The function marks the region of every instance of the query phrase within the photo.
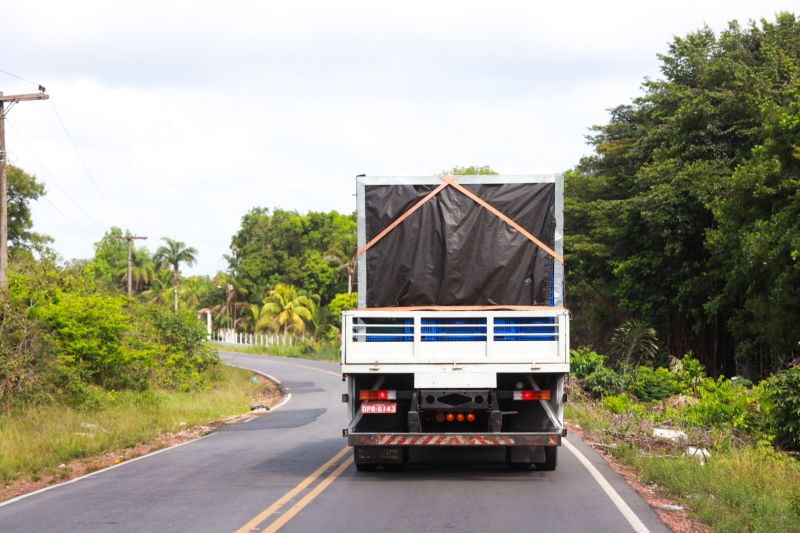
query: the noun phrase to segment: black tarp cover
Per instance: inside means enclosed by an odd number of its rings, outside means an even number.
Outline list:
[[[366,252],[367,307],[515,305],[550,305],[554,258],[492,213],[453,187],[446,187]],[[551,183],[499,183],[463,186],[509,217],[552,249],[555,238],[555,185]],[[367,243],[436,187],[432,185],[366,185],[365,190],[366,239]]]

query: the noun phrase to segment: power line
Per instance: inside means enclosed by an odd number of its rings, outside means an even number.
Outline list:
[[[18,139],[39,166],[50,179],[49,181],[55,185],[73,205],[85,214],[88,220],[104,231],[107,229],[107,225],[101,223],[91,216],[88,211],[71,197],[67,191],[52,174],[28,144],[17,129],[9,122],[7,123]]]
[[[52,100],[51,99],[51,104],[56,116],[72,147],[95,188],[111,212],[117,219],[123,227],[127,227],[122,218],[116,211],[103,193],[85,161],[78,149],[66,125]]]
[[[0,69],[0,72],[9,76],[17,79],[31,84],[35,86],[36,86],[40,85],[32,81],[17,75],[4,70]]]
[[[93,248],[94,244],[91,239],[71,230],[69,225],[73,224],[68,217],[51,202],[45,198],[43,198],[46,203],[40,204],[44,209],[55,226],[61,230],[65,236],[80,246],[88,245]],[[60,215],[66,221],[67,225],[62,224],[53,214],[54,213]]]

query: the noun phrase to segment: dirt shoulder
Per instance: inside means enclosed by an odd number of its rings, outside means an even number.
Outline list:
[[[612,469],[622,476],[635,491],[650,505],[667,527],[677,533],[713,533],[711,528],[689,517],[688,510],[677,502],[658,494],[654,488],[640,481],[635,471],[631,468],[619,462],[610,452],[610,446],[600,443],[597,436],[584,430],[581,426],[567,422],[568,429],[582,438],[584,442],[598,452]]]

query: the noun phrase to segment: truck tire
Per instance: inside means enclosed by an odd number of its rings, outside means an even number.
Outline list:
[[[558,446],[548,446],[544,448],[545,456],[545,462],[539,463],[534,463],[537,469],[543,471],[553,471],[557,468],[557,464]]]

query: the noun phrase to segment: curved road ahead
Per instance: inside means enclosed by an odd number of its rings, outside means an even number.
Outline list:
[[[357,473],[340,434],[346,423],[338,365],[305,360],[223,353],[222,358],[230,364],[258,370],[279,379],[289,398],[281,407],[249,422],[228,426],[209,436],[0,505],[0,532],[219,531],[346,532],[476,532],[499,531],[593,532],[668,531],[651,508],[578,437],[570,435],[560,451],[558,469],[553,472],[509,472],[501,450],[414,449],[406,471]]]

